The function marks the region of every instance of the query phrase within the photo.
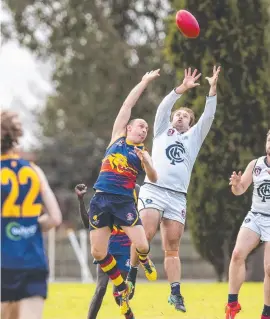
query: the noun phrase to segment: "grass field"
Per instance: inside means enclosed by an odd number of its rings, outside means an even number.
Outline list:
[[[175,311],[171,306],[167,304],[167,299],[169,291],[168,284],[164,283],[139,283],[136,288],[136,293],[134,298],[131,302],[132,309],[137,319],[161,319],[159,318],[172,319],[180,318],[187,319],[224,319],[224,307],[227,297],[227,284],[221,283],[183,283],[181,289],[186,301],[187,313],[185,314]],[[67,283],[56,283],[49,286],[49,298],[45,307],[45,319],[85,319],[87,313],[89,301],[94,291],[95,285],[93,284]],[[237,319],[259,319],[262,310],[263,302],[263,287],[261,283],[245,283],[241,290],[240,299],[243,310],[238,314]],[[113,300],[112,293],[112,287],[110,284],[97,319],[108,319],[125,318],[119,315],[119,310]]]

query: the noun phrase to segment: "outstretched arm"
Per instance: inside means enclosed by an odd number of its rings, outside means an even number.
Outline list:
[[[217,69],[215,65],[213,68],[213,73],[212,77],[206,77],[210,85],[209,94],[210,95],[206,98],[206,102],[204,111],[196,125],[192,128],[193,132],[194,132],[193,137],[194,135],[194,141],[193,145],[196,146],[193,148],[195,152],[197,152],[202,144],[210,129],[213,122],[216,110],[217,100],[216,91],[217,93],[217,83],[219,74],[221,69],[219,66]]]
[[[252,175],[256,160],[252,160],[248,165],[243,175],[241,174],[241,170],[238,174],[234,171],[231,176],[229,185],[231,185],[231,189],[233,194],[237,196],[241,195],[246,192],[246,191],[251,184],[252,182]]]
[[[150,82],[159,77],[159,73],[160,69],[157,69],[157,70],[149,72],[146,73],[143,77],[140,83],[139,83],[134,87],[125,100],[118,114],[114,123],[112,134],[111,143],[117,139],[118,137],[126,134],[126,127],[130,119],[131,115],[132,108],[133,108],[141,95]]]
[[[83,184],[79,184],[75,186],[75,191],[77,195],[79,203],[79,210],[82,222],[83,222],[84,227],[88,229],[89,227],[89,219],[86,208],[84,202],[83,198],[85,194],[87,191],[87,186]]]
[[[154,137],[160,134],[166,130],[169,126],[170,122],[171,111],[175,103],[181,96],[184,92],[190,89],[199,85],[200,84],[196,82],[202,74],[195,75],[197,74],[196,68],[191,75],[191,68],[188,69],[185,69],[185,76],[182,84],[169,93],[162,101],[158,107],[155,119],[154,126]]]

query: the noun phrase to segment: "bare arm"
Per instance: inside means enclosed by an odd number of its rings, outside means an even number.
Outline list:
[[[47,231],[61,224],[62,220],[62,216],[58,203],[54,194],[50,187],[46,177],[44,173],[41,169],[41,168],[35,165],[32,165],[33,169],[34,168],[38,175],[40,179],[41,185],[41,194],[43,202],[47,211],[45,214],[41,215],[38,219],[38,221],[41,227],[42,231]]]
[[[75,192],[76,192],[79,203],[79,210],[82,222],[85,228],[89,229],[89,219],[86,208],[84,202],[83,198],[85,194],[87,191],[87,186],[83,184],[77,184],[75,188]]]
[[[150,155],[147,151],[139,149],[140,148],[135,147],[135,151],[138,157],[141,159],[142,165],[149,180],[154,183],[156,182],[158,178],[157,173],[153,166],[152,160]]]
[[[248,165],[243,175],[242,175],[240,171],[237,175],[235,171],[234,171],[231,176],[229,185],[231,185],[231,189],[233,194],[237,196],[241,195],[246,192],[246,191],[251,184],[253,179],[252,174],[253,174],[253,170],[256,162],[256,160],[252,160]]]
[[[146,73],[142,79],[142,81],[135,86],[129,94],[125,100],[118,114],[114,123],[112,134],[111,143],[117,139],[118,137],[126,134],[126,127],[130,119],[131,115],[132,108],[133,108],[141,95],[150,82],[159,76],[159,69],[157,70]]]

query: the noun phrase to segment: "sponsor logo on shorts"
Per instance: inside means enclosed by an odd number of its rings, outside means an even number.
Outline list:
[[[184,209],[182,209],[181,214],[182,218],[185,219],[186,215],[186,210]]]
[[[264,180],[258,188],[257,190],[258,194],[262,199],[262,202],[267,202],[265,201],[270,199],[270,180]]]
[[[125,266],[130,267],[130,259],[127,259],[125,265]]]
[[[173,144],[167,147],[166,151],[166,155],[171,162],[172,165],[175,165],[176,163],[180,163],[184,161],[184,160],[181,155],[185,153],[185,149],[183,144],[177,141]]]
[[[146,203],[149,204],[151,204],[153,202],[152,199],[146,199]]]
[[[244,222],[247,223],[248,223],[252,220],[249,218],[245,218]]]
[[[168,136],[172,136],[174,134],[175,130],[173,129],[169,129],[167,133]]]
[[[257,176],[261,173],[262,169],[261,167],[257,166],[254,168],[254,172],[255,176]]]
[[[127,213],[126,217],[127,221],[131,221],[134,220],[134,214],[132,213]]]
[[[38,227],[35,223],[35,225],[25,226],[18,224],[20,223],[14,222],[10,222],[6,227],[6,234],[8,238],[14,241],[18,241],[22,239],[26,239],[31,237],[35,235],[37,231]]]
[[[98,220],[99,215],[94,215],[92,219],[92,222],[91,223],[96,226],[99,224],[99,218]]]

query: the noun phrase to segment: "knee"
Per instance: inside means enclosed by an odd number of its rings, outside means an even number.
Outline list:
[[[107,253],[108,252],[97,249],[97,247],[93,246],[91,246],[91,254],[95,260],[96,259],[98,261],[104,259],[106,257]]]
[[[164,243],[163,250],[166,252],[164,253],[169,252],[173,252],[173,251],[178,253],[179,249],[179,244],[180,244],[179,240],[168,240]]]
[[[177,250],[165,250],[164,254],[165,256],[165,258],[170,258],[179,259],[179,251]]]
[[[240,262],[245,261],[246,257],[243,252],[239,249],[234,249],[232,255],[232,262]]]
[[[150,245],[148,243],[147,241],[147,243],[138,245],[136,248],[137,252],[140,253],[144,254],[148,254],[150,250]]]
[[[265,276],[266,276],[270,277],[270,263],[266,263],[264,267],[265,271]]]

